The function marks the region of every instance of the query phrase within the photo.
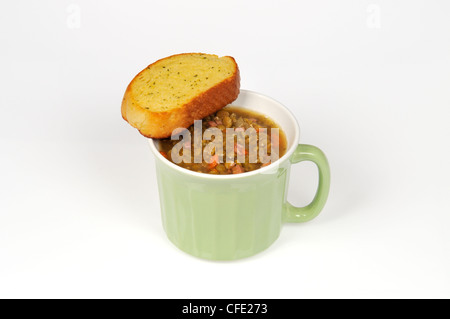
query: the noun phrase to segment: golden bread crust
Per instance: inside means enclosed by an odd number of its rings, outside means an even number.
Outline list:
[[[182,106],[182,107],[166,111],[154,111],[145,108],[138,104],[133,98],[131,91],[133,84],[140,74],[153,65],[163,60],[172,58],[173,56],[156,61],[138,74],[131,82],[128,86],[122,101],[121,111],[123,119],[127,121],[129,124],[138,129],[141,134],[149,138],[169,138],[174,130],[181,127],[186,128],[193,124],[195,120],[199,120],[219,110],[234,101],[238,97],[240,89],[240,76],[239,69],[234,59],[230,57],[234,63],[235,67],[235,72],[223,81],[198,95]],[[190,55],[185,53],[177,55]]]

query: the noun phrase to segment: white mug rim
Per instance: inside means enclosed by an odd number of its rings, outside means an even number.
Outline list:
[[[253,176],[261,174],[268,174],[275,167],[280,165],[291,157],[298,145],[299,144],[300,130],[298,123],[295,117],[289,109],[281,103],[274,99],[263,94],[249,90],[240,89],[240,95],[255,95],[261,98],[268,100],[281,110],[287,114],[294,124],[295,122],[293,143],[289,147],[285,154],[281,158],[267,166],[248,172],[238,174],[220,175],[197,172],[184,168],[173,163],[161,155],[156,145],[158,140],[149,138],[148,140],[150,148],[154,155],[166,165],[184,174],[207,179],[220,180],[239,179]]]

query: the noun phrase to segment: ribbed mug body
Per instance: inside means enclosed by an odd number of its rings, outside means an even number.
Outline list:
[[[254,255],[269,247],[279,237],[282,221],[282,214],[286,201],[286,194],[290,165],[289,161],[285,161],[271,171],[266,173],[247,176],[237,179],[210,179],[206,173],[204,177],[173,169],[164,162],[165,159],[157,158],[156,164],[163,225],[169,239],[180,249],[190,254],[201,258],[213,260],[234,260]]]

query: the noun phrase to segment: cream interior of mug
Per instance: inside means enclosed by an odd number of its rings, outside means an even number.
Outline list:
[[[299,126],[293,114],[284,106],[280,103],[264,95],[254,92],[246,90],[241,90],[238,98],[229,106],[245,108],[257,112],[266,116],[273,120],[285,133],[287,141],[287,149],[285,155],[280,160],[284,158],[288,158],[291,156],[299,142]],[[155,155],[162,158],[158,151],[159,147],[159,143],[158,140],[150,140],[150,146]],[[193,174],[209,175],[214,177],[235,176],[242,174],[232,175],[213,175],[201,173],[195,173]],[[166,162],[175,168],[185,170],[168,161]],[[253,172],[247,172],[245,174],[249,174]],[[266,169],[268,167],[259,169]]]

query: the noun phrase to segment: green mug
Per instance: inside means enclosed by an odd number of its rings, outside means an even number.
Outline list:
[[[317,216],[324,206],[328,196],[330,183],[330,174],[328,162],[323,152],[314,146],[299,144],[299,127],[295,118],[289,110],[280,103],[261,94],[241,89],[240,95],[233,105],[265,114],[276,122],[285,132],[288,144],[286,154],[277,161],[258,170],[234,175],[214,175],[194,172],[180,167],[167,160],[158,152],[158,140],[149,140],[150,147],[155,156],[163,227],[169,239],[181,250],[196,257],[212,260],[234,260],[254,255],[268,248],[278,237],[283,223],[297,223],[309,221]],[[319,172],[319,185],[313,201],[307,207],[295,207],[287,202],[287,191],[291,164],[312,160],[317,165]]]

